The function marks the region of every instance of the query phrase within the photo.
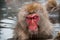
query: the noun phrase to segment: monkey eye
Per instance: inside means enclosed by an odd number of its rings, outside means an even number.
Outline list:
[[[39,16],[34,16],[33,19],[37,19],[38,17]]]
[[[27,17],[25,18],[27,19],[31,19],[33,18]]]

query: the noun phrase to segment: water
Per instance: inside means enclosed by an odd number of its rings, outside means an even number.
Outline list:
[[[1,37],[0,40],[7,40],[8,38],[12,38],[13,36],[13,29],[4,28],[0,28],[1,31],[0,36]]]

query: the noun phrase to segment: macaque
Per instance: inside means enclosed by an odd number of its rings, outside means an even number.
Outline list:
[[[60,30],[57,35],[54,40],[60,40]]]
[[[14,40],[49,40],[53,38],[52,31],[53,28],[49,20],[48,13],[44,7],[39,3],[37,2],[32,2],[34,3],[27,4],[23,6],[22,7],[19,12],[17,16],[17,24],[14,30],[14,37],[13,35]]]
[[[56,9],[57,5],[57,4],[56,0],[48,0],[46,6],[47,10],[49,13],[54,10]]]
[[[54,17],[54,14],[55,15],[59,15],[60,14],[59,11],[60,10],[59,6],[56,1],[58,0],[48,0],[46,6],[46,8],[49,14],[52,15],[53,15],[53,16],[52,18],[50,15],[50,19],[51,23],[56,24],[54,23],[59,23],[58,18],[57,16]]]

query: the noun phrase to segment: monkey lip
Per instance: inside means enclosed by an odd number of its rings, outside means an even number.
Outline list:
[[[29,26],[29,28],[31,31],[35,31],[37,28],[37,26]]]

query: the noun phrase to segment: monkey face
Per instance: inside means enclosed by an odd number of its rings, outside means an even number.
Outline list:
[[[36,32],[38,29],[38,24],[37,24],[39,20],[39,16],[35,13],[34,14],[30,14],[26,16],[26,21],[28,25],[28,30],[31,32]]]

